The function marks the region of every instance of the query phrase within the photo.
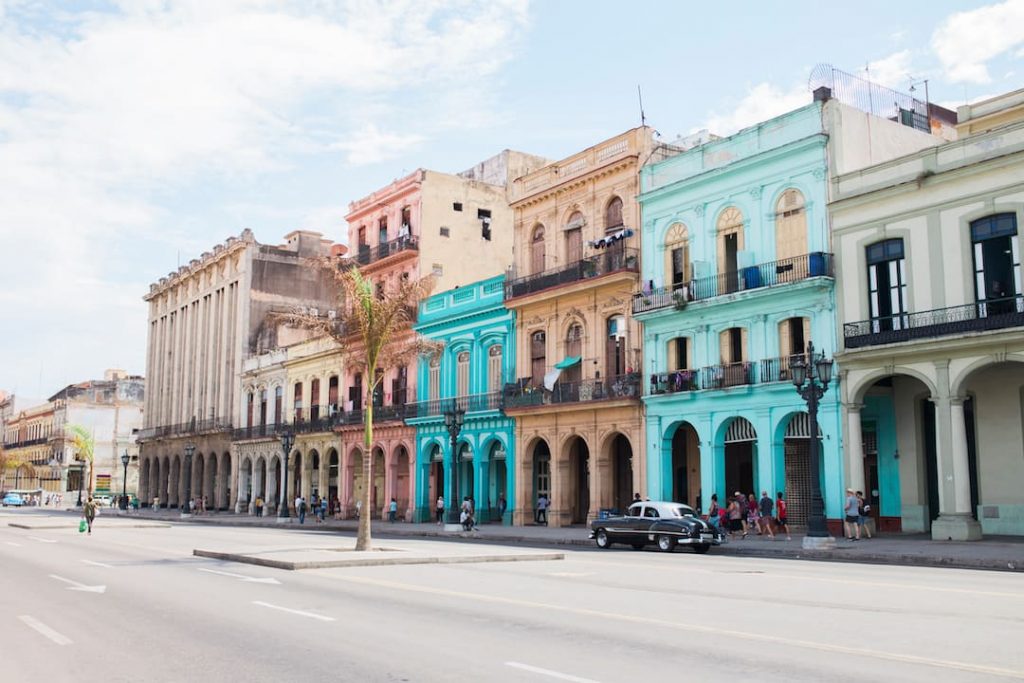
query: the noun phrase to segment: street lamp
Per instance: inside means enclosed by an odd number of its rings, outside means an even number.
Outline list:
[[[288,462],[289,455],[294,442],[294,434],[288,429],[285,430],[280,437],[283,453],[282,482],[281,485],[281,499],[278,503],[278,521],[283,521],[288,520],[289,514],[287,498]]]
[[[451,404],[452,408],[444,413],[445,423],[450,436],[452,460],[451,475],[451,503],[448,513],[448,523],[453,524],[459,524],[461,507],[458,498],[459,494],[458,485],[459,476],[458,467],[457,440],[464,422],[465,411],[459,407],[457,399],[453,399]]]
[[[791,362],[792,380],[799,394],[807,402],[810,439],[810,466],[811,490],[810,513],[808,519],[808,531],[803,543],[804,547],[810,549],[830,547],[834,545],[834,540],[829,533],[825,521],[824,507],[820,481],[820,470],[819,455],[820,451],[819,432],[817,419],[819,402],[826,391],[831,380],[833,360],[825,358],[824,351],[815,356],[813,342],[808,342],[806,359],[798,357]]]
[[[85,465],[85,461],[80,461],[79,468],[79,478],[78,497],[76,505],[78,507],[82,507],[82,495]]]
[[[186,517],[191,516],[191,463],[195,450],[195,445],[191,443],[186,443],[183,449],[185,456],[185,490],[184,494],[185,504],[185,512],[180,512],[181,516]],[[179,500],[179,511],[181,511],[181,504]]]
[[[130,461],[130,457],[126,449],[121,457],[121,461],[123,465],[124,476],[123,477],[123,491],[121,505],[121,509],[126,511],[128,509],[126,489],[127,477],[127,468]]]

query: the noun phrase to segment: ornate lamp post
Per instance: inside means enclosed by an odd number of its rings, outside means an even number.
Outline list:
[[[457,399],[452,399],[451,409],[444,413],[445,422],[450,438],[451,445],[452,463],[450,475],[451,479],[451,502],[448,512],[448,524],[459,524],[461,505],[459,498],[459,489],[458,485],[459,475],[458,467],[457,440],[464,422],[465,411],[459,407]]]
[[[121,461],[123,465],[123,490],[120,509],[126,511],[128,508],[128,504],[126,491],[127,477],[127,468],[130,461],[130,457],[127,448],[121,457]]]
[[[280,439],[283,451],[282,483],[281,484],[281,498],[278,502],[278,521],[281,522],[289,521],[288,496],[288,489],[287,485],[288,475],[288,462],[290,451],[294,442],[294,434],[287,428],[281,434]]]
[[[82,499],[83,484],[85,468],[85,462],[80,460],[79,469],[79,478],[78,497],[76,505],[78,507],[82,507],[83,504]]]
[[[806,402],[808,407],[810,440],[810,464],[811,490],[810,513],[808,519],[808,531],[803,543],[803,548],[814,549],[834,547],[834,540],[829,533],[826,525],[820,479],[820,468],[819,457],[820,451],[819,432],[817,419],[819,402],[826,391],[831,380],[833,360],[825,358],[824,353],[815,354],[813,343],[808,342],[806,361],[801,357],[791,362],[792,380],[799,394]]]
[[[184,511],[182,511],[182,506],[179,500],[179,510],[182,517],[189,517],[191,514],[191,480],[192,474],[191,467],[191,463],[195,450],[195,446],[191,443],[187,443],[183,448],[185,456],[185,472]]]

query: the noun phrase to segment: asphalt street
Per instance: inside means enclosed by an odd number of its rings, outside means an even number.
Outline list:
[[[656,551],[565,549],[565,560],[515,563],[390,566],[288,571],[192,557],[193,548],[246,544],[265,548],[303,538],[322,542],[325,535],[303,530],[176,525],[165,528],[127,528],[101,515],[91,536],[78,533],[75,517],[52,515],[59,528],[15,529],[7,522],[43,518],[35,511],[0,512],[0,675],[4,681],[391,681],[736,681],[968,681],[1024,679],[1024,577],[1017,574],[964,570],[809,562]],[[448,542],[403,540],[443,554]]]

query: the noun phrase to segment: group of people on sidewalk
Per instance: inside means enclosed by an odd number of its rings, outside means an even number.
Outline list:
[[[314,493],[308,505],[304,496],[300,494],[295,498],[294,507],[296,514],[299,518],[299,523],[304,524],[307,513],[311,511],[315,516],[317,524],[322,524],[329,514],[330,505],[327,497],[321,497]],[[262,516],[262,501],[257,497],[257,516]]]
[[[787,505],[782,493],[778,491],[774,500],[763,490],[759,499],[752,493],[745,495],[738,491],[728,498],[724,507],[719,504],[717,493],[713,494],[706,518],[709,524],[717,529],[728,533],[730,538],[734,538],[738,535],[742,541],[752,531],[759,535],[767,535],[775,541],[776,531],[785,533],[787,541],[792,539],[787,517]]]
[[[847,488],[844,506],[844,530],[846,539],[851,542],[861,540],[862,534],[868,539],[872,538],[870,528],[867,522],[871,512],[871,505],[866,502],[863,492]]]

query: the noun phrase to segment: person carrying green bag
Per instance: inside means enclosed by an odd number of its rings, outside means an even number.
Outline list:
[[[87,531],[91,536],[91,528],[96,515],[97,504],[90,495],[83,507],[84,524],[86,524]],[[80,531],[81,529],[81,523],[80,525]]]

